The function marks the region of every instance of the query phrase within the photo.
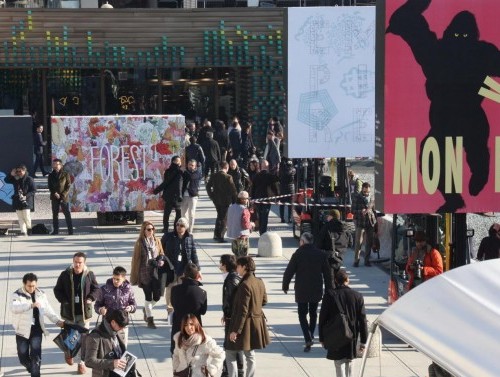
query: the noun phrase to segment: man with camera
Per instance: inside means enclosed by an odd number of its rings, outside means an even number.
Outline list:
[[[34,209],[34,197],[36,190],[34,180],[27,173],[27,169],[25,165],[20,164],[16,168],[12,169],[10,175],[5,178],[5,182],[13,185],[15,194],[12,196],[13,202],[12,201],[13,208],[16,212],[18,219],[21,234],[26,236],[31,233],[31,228],[32,228],[30,211]]]
[[[409,257],[406,267],[406,271],[409,277],[409,282],[408,287],[411,289],[425,281],[439,274],[443,273],[443,266],[442,257],[438,250],[435,249],[428,244],[426,235],[424,231],[416,231],[414,235],[414,239],[416,246],[412,251]]]

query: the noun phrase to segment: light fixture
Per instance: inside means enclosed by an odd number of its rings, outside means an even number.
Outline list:
[[[107,0],[106,3],[101,6],[102,9],[110,9],[114,8]]]

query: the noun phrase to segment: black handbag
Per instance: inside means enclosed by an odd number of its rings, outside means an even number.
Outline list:
[[[353,338],[353,333],[349,325],[349,321],[342,307],[341,306],[336,292],[333,292],[334,299],[336,303],[339,312],[329,321],[324,325],[322,330],[323,334],[323,341],[324,347],[328,350],[336,350],[341,348],[352,342]]]

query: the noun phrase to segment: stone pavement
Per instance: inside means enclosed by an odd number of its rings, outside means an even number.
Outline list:
[[[10,235],[0,237],[0,301],[5,303],[0,312],[0,367],[5,376],[28,376],[18,362],[9,306],[10,294],[22,284],[22,276],[27,272],[35,272],[39,277],[39,285],[47,294],[55,309],[60,309],[52,291],[59,273],[70,264],[75,251],[85,251],[88,256],[88,265],[96,274],[99,283],[104,283],[111,274],[113,267],[120,265],[130,270],[130,262],[134,242],[138,235],[139,227],[135,225],[98,227],[95,213],[74,214],[75,236],[66,236],[64,226],[58,236],[32,236],[26,237]],[[298,241],[293,238],[291,225],[280,223],[274,207],[270,217],[269,230],[278,232],[283,242],[283,256],[276,258],[256,258],[257,268],[256,275],[264,280],[267,288],[269,304],[264,308],[273,342],[267,348],[257,352],[257,376],[262,377],[284,374],[288,377],[309,376],[319,377],[334,376],[333,362],[326,359],[326,352],[319,344],[315,344],[310,353],[303,353],[303,342],[292,289],[287,296],[281,290],[282,274],[292,254],[298,246]],[[218,269],[219,255],[231,252],[229,243],[216,243],[212,240],[215,210],[207,196],[203,195],[199,200],[194,234],[203,275],[203,283],[208,295],[208,312],[204,317],[205,330],[221,344],[224,330],[220,322],[221,315],[222,276]],[[129,350],[139,357],[138,368],[143,376],[169,376],[172,372],[169,350],[170,328],[166,321],[165,302],[160,302],[153,311],[158,330],[148,329],[142,319],[143,292],[134,286],[139,309],[132,317],[129,339]],[[405,377],[416,376],[426,376],[429,359],[401,342],[390,334],[383,332],[383,351],[380,358],[368,359],[365,376]],[[352,268],[353,251],[347,251],[345,265],[351,276],[351,287],[363,293],[369,319],[374,320],[386,307],[388,276],[382,269],[375,267]],[[51,334],[43,343],[42,375],[67,376],[76,374],[76,366],[66,365],[62,354],[52,340],[59,331],[51,323],[48,328]],[[43,203],[34,214],[34,223],[51,224],[50,213],[39,208],[48,208],[48,193],[42,189],[36,196]],[[161,229],[162,215],[158,212],[146,212],[145,218],[154,222],[157,228]],[[18,228],[15,214],[1,214],[2,222],[9,222],[14,230]],[[258,234],[251,235],[251,255],[257,252]],[[61,214],[61,226],[65,224]]]

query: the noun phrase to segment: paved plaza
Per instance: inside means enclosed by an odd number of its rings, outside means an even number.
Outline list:
[[[75,235],[68,237],[61,214],[61,233],[57,236],[32,236],[26,237],[14,235],[18,228],[15,213],[4,214],[1,220],[12,228],[10,235],[0,237],[0,301],[6,303],[0,313],[1,332],[0,339],[1,370],[5,376],[28,376],[27,372],[19,364],[16,353],[15,335],[11,323],[12,315],[9,310],[10,294],[21,285],[22,276],[27,272],[35,272],[39,277],[39,287],[46,292],[55,309],[60,310],[52,290],[61,271],[69,266],[76,251],[82,251],[88,254],[88,265],[96,274],[99,283],[103,284],[111,275],[113,267],[120,265],[129,270],[134,242],[138,235],[139,226],[132,225],[98,227],[95,213],[74,213]],[[331,377],[335,375],[333,363],[325,358],[327,352],[316,343],[309,354],[303,352],[304,343],[298,321],[296,306],[292,289],[287,296],[281,290],[282,275],[291,256],[298,246],[298,241],[293,238],[291,224],[280,224],[276,206],[272,208],[269,230],[279,233],[283,243],[283,256],[275,258],[256,257],[257,268],[256,275],[264,280],[268,294],[269,304],[264,308],[272,341],[268,348],[257,352],[257,375],[261,377],[278,376],[296,377],[300,376]],[[221,344],[223,336],[221,321],[222,275],[218,269],[219,255],[231,252],[230,243],[216,243],[212,240],[215,217],[215,209],[203,190],[198,206],[194,235],[203,276],[203,288],[208,292],[208,311],[203,319],[205,330]],[[139,357],[138,369],[143,376],[163,377],[172,375],[171,359],[169,350],[170,328],[166,320],[165,302],[161,302],[153,309],[157,330],[148,329],[142,318],[142,306],[144,302],[142,290],[134,287],[139,309],[132,317],[129,339],[129,350]],[[368,359],[365,376],[405,377],[416,376],[427,376],[428,358],[409,347],[388,333],[383,332],[382,357]],[[363,293],[369,320],[373,321],[386,307],[388,276],[379,266],[352,268],[353,251],[346,252],[345,265],[351,277],[351,287]],[[50,323],[49,330],[51,335],[43,341],[42,375],[63,376],[76,375],[76,365],[68,366],[64,361],[63,355],[52,341],[58,332],[56,327]],[[42,208],[48,208],[48,191],[41,189],[37,194],[40,204],[33,216],[35,223],[51,224],[50,214]],[[161,229],[162,212],[146,212],[145,217]],[[251,254],[257,254],[258,234],[251,235]]]

